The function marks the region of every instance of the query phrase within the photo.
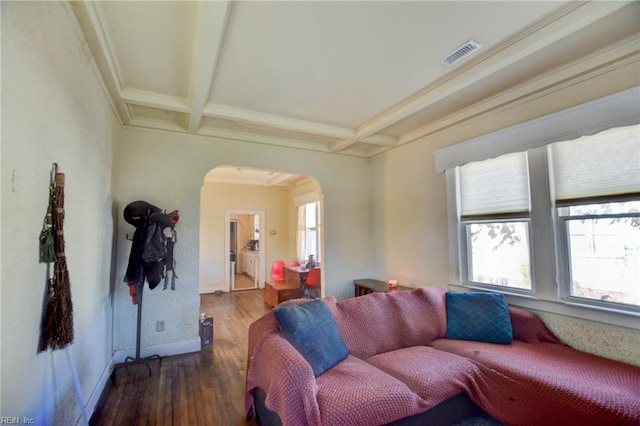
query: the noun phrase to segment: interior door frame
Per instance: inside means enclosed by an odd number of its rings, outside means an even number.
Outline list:
[[[265,229],[265,210],[247,210],[225,209],[225,243],[224,262],[223,269],[224,267],[225,287],[227,292],[232,291],[231,287],[230,242],[230,231],[231,215],[235,214],[242,215],[258,215],[260,219],[259,228],[259,258],[260,266],[259,268],[258,287],[260,289],[264,288],[265,276],[265,264],[266,258],[265,254],[267,247],[266,248]],[[239,256],[236,253],[236,262]]]
[[[230,248],[229,252],[231,252],[232,239],[231,230],[231,225],[235,223],[235,243],[236,251],[235,270],[234,272],[238,270],[238,261],[239,255],[238,257],[239,245],[239,236],[238,234],[239,224],[238,220],[234,219],[230,219],[229,226],[229,236]]]

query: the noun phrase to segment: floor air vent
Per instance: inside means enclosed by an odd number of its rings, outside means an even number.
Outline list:
[[[473,40],[469,40],[458,47],[451,53],[440,61],[445,65],[450,67],[464,58],[470,55],[482,47],[482,45]]]

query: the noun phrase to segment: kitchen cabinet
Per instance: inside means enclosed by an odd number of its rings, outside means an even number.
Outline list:
[[[243,266],[243,272],[248,276],[255,281],[257,281],[259,276],[259,264],[260,260],[259,251],[245,251],[244,255]]]

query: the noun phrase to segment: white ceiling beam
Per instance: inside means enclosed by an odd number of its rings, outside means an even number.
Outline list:
[[[110,31],[102,10],[100,2],[83,2],[87,14],[94,28],[96,38],[100,46],[108,67],[110,76],[117,89],[120,90],[123,88],[123,81],[117,54],[113,43],[110,37]]]
[[[593,73],[599,74],[610,68],[617,68],[628,62],[637,62],[640,51],[637,36],[632,36],[613,45],[592,53],[559,68],[538,76],[519,85],[490,97],[452,114],[403,135],[398,142],[399,146],[426,136],[492,110],[527,99],[535,92],[539,96],[547,91],[556,91],[564,87],[575,84],[593,77]],[[605,64],[605,69],[601,67]]]
[[[144,117],[132,117],[130,125],[132,126],[150,129],[184,133],[184,126],[172,121],[162,120]]]
[[[376,135],[371,135],[361,139],[354,138],[338,140],[333,142],[330,146],[330,150],[333,152],[341,151],[359,142],[365,142],[369,144],[385,147],[392,147],[397,145],[399,141],[398,139],[392,136],[378,134]]]
[[[358,142],[358,140],[354,138],[349,138],[351,139],[345,139],[334,141],[330,146],[330,151],[335,152],[343,150],[353,145]]]
[[[355,133],[353,129],[320,123],[256,111],[210,103],[204,107],[202,114],[208,117],[216,118],[257,125],[276,129],[316,135],[340,139],[349,139],[354,137]],[[394,137],[383,135],[375,135],[362,138],[364,142],[380,145],[391,145],[397,142]]]
[[[132,104],[184,113],[190,113],[190,108],[188,102],[186,99],[174,96],[130,88],[125,88],[120,91],[120,98],[127,103]]]
[[[626,6],[630,2],[572,2],[557,13],[529,28],[517,37],[511,38],[505,42],[467,62],[456,72],[449,73],[446,77],[423,89],[419,92],[374,118],[357,129],[354,139],[360,139],[378,132],[421,110],[426,108],[447,97],[466,88],[569,35]]]
[[[210,1],[201,3],[201,14],[199,38],[196,43],[194,62],[194,73],[191,86],[191,101],[188,131],[192,133],[196,132],[200,125],[203,109],[212,87],[216,65],[219,57],[221,44],[223,39],[230,8],[230,1]]]
[[[272,178],[268,179],[267,183],[267,187],[276,186],[279,184],[284,182],[293,176],[292,174],[276,172]]]
[[[321,152],[330,152],[326,144],[317,143],[296,139],[286,138],[234,130],[210,127],[201,127],[197,134],[199,135],[252,143],[257,143],[298,149],[302,149]],[[355,149],[350,150],[345,150],[339,153],[358,157],[366,157],[367,153],[363,150]]]

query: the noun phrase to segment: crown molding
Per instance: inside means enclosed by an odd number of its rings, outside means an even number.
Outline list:
[[[104,16],[100,2],[89,1],[83,3],[88,16],[95,30],[95,34],[100,45],[115,86],[120,91],[123,87],[123,83],[121,68],[118,61],[115,47],[110,37],[110,30]]]
[[[615,44],[534,78],[515,87],[479,102],[420,128],[405,134],[398,140],[398,145],[402,145],[480,115],[486,114],[495,109],[507,106],[512,107],[522,103],[530,102],[533,97],[540,97],[580,82],[585,81],[624,65],[639,61],[640,46],[636,37],[632,36]]]
[[[326,144],[322,144],[296,139],[278,137],[234,130],[202,126],[194,135],[199,136],[253,143],[263,144],[288,148],[299,149],[358,157],[364,158],[368,157],[368,152],[360,149],[353,149],[345,150],[339,153],[332,153]],[[185,127],[175,122],[143,117],[135,117],[127,127],[134,127],[151,130],[166,131],[177,133],[186,134]]]
[[[160,109],[183,113],[189,113],[190,111],[189,101],[184,98],[131,88],[127,87],[120,91],[120,97],[125,103]]]
[[[331,152],[326,144],[315,143],[298,139],[285,138],[227,129],[208,127],[203,126],[198,130],[197,135],[207,136],[216,138],[263,144],[297,149],[301,149],[327,153]],[[333,153],[366,158],[368,155],[366,151],[357,149],[352,149],[343,151],[339,153]]]
[[[364,124],[358,127],[354,138],[359,139],[378,132],[419,111],[469,86],[539,50],[579,30],[627,5],[630,2],[572,2],[556,13],[534,24],[516,36],[465,63],[459,70],[430,85]]]
[[[175,132],[185,133],[185,127],[177,123],[171,121],[142,117],[135,117],[131,119],[130,126],[143,128],[148,129]]]
[[[93,61],[98,69],[98,73],[101,84],[105,87],[119,117],[119,121],[124,125],[130,125],[132,117],[126,103],[123,102],[120,96],[120,92],[122,88],[122,82],[120,69],[112,42],[109,35],[108,27],[104,18],[100,3],[84,1],[82,2],[70,2],[71,8],[75,16],[78,26],[83,30],[85,43],[88,43],[87,36],[98,43],[92,43],[95,47],[97,51],[89,48]],[[108,68],[107,76],[100,72],[101,66]]]
[[[283,116],[245,109],[212,103],[208,103],[205,107],[203,111],[204,116],[257,125],[277,129],[340,139],[350,139],[354,137],[354,129],[347,128]],[[379,145],[394,145],[396,142],[396,138],[385,135],[375,135],[360,139],[363,142]]]
[[[106,83],[101,73],[95,58],[87,41],[79,20],[79,15],[83,14],[82,10],[78,10],[76,3],[72,3],[65,2],[63,5],[78,38],[82,44],[82,49],[97,79],[97,81],[113,113],[115,118],[122,127],[124,124],[121,117],[119,109],[119,105],[117,105],[110,93]],[[120,107],[125,106],[121,103]]]

